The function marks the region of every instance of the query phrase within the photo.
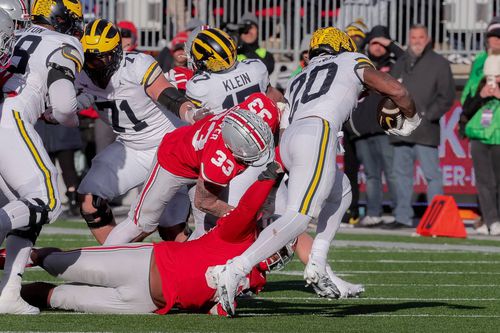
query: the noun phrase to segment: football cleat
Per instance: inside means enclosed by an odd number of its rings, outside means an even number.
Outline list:
[[[309,260],[304,271],[304,278],[306,282],[306,287],[311,286],[319,297],[331,298],[335,299],[340,297],[341,295],[340,291],[334,283],[330,278],[326,271],[326,269],[321,267],[312,260]]]
[[[216,296],[224,311],[230,316],[235,316],[235,298],[237,295],[241,282],[244,282],[245,274],[235,266],[231,260],[220,269],[214,270],[213,271],[214,276],[206,279],[214,282],[216,286]]]
[[[6,295],[2,294],[0,297],[0,314],[6,314],[29,315],[36,315],[40,313],[40,310],[36,307],[30,305],[25,301],[18,295]]]
[[[359,297],[361,293],[365,292],[364,286],[360,284],[353,284],[346,281],[337,276],[331,269],[329,265],[326,266],[326,271],[331,280],[339,290],[340,294],[339,298],[343,299],[346,298],[355,298]]]

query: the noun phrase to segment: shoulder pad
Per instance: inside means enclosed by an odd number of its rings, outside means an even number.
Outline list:
[[[74,62],[76,66],[77,71],[79,72],[82,70],[83,66],[83,62],[84,62],[82,53],[76,48],[74,46],[67,44],[63,44],[61,50],[63,57],[64,57]]]

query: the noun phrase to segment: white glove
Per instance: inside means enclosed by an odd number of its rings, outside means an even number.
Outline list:
[[[206,107],[198,108],[192,106],[188,106],[188,109],[185,114],[185,119],[188,123],[193,124],[197,121],[198,121],[209,115],[213,114],[213,113],[210,109]]]
[[[94,106],[95,98],[93,95],[87,93],[83,93],[83,92],[76,96],[77,102],[77,108],[80,112],[80,110],[84,110]]]
[[[402,129],[391,129],[387,130],[388,133],[393,135],[402,136],[409,136],[419,125],[421,121],[421,118],[418,113],[414,113],[416,114],[411,118],[406,118],[405,116],[405,119],[401,128]]]
[[[281,102],[277,102],[276,104],[281,114],[285,111],[286,105],[286,103]]]

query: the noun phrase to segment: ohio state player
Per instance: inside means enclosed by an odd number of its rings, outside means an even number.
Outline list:
[[[218,217],[222,216],[233,207],[219,199],[218,195],[231,180],[251,165],[265,164],[271,159],[273,151],[273,133],[279,129],[280,112],[272,100],[261,93],[255,93],[239,105],[219,114],[201,120],[191,126],[179,128],[165,135],[157,153],[157,160],[153,164],[152,169],[139,196],[129,212],[128,218],[112,230],[104,244],[121,244],[141,239],[155,230],[158,225],[158,219],[165,206],[182,185],[192,186],[196,184],[194,203],[196,208]]]
[[[197,240],[182,243],[169,241],[153,244],[132,244],[124,246],[99,246],[63,252],[53,248],[34,250],[32,256],[34,263],[41,266],[49,273],[65,280],[78,283],[56,285],[45,283],[36,283],[23,286],[22,296],[30,303],[43,308],[47,307],[98,313],[146,313],[154,311],[159,314],[167,314],[173,307],[189,311],[224,315],[215,298],[215,286],[209,277],[214,275],[212,271],[232,257],[240,254],[254,242],[256,235],[257,215],[281,171],[277,163],[272,163],[261,177],[246,192],[236,208],[218,220],[216,227]],[[265,283],[265,272],[273,265],[279,266],[283,264],[281,254],[268,258],[267,263],[262,263],[248,275],[239,290],[249,289],[257,293]]]

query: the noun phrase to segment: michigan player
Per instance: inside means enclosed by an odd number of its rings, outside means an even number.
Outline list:
[[[236,44],[232,38],[222,30],[215,28],[204,27],[201,29],[193,31],[187,44],[189,48],[189,61],[197,71],[196,75],[188,81],[186,95],[195,105],[207,107],[216,114],[243,102],[251,94],[261,92],[277,102],[282,101],[282,95],[270,85],[268,72],[263,62],[257,59],[246,59],[242,61],[237,61],[237,54]],[[230,205],[236,205],[244,191],[255,181],[265,165],[258,167],[250,167],[242,174],[233,179],[228,188],[222,193],[222,189],[213,189],[213,193],[222,197],[227,196],[227,200]],[[197,238],[205,232],[205,213],[193,208],[196,228],[190,238]]]
[[[405,122],[400,130],[391,130],[393,134],[408,135],[418,126],[420,119],[415,110],[414,102],[403,85],[389,75],[376,70],[365,56],[357,52],[354,42],[342,31],[333,27],[317,29],[311,38],[309,54],[310,62],[306,69],[289,83],[285,94],[288,116],[282,120],[290,124],[285,130],[281,139],[280,152],[283,163],[289,175],[286,212],[261,233],[255,243],[241,255],[228,262],[217,276],[218,295],[222,305],[229,314],[234,314],[234,298],[238,283],[251,269],[257,263],[306,230],[308,224],[314,218],[318,218],[317,233],[313,243],[310,256],[304,272],[304,277],[307,283],[312,285],[317,294],[324,297],[339,297],[339,292],[326,271],[328,250],[340,222],[339,212],[345,211],[350,202],[350,188],[348,180],[336,167],[337,133],[356,105],[360,95],[365,88],[371,88],[393,99],[405,116]]]
[[[3,84],[3,92],[9,94],[2,106],[0,124],[0,158],[0,174],[11,191],[16,194],[18,200],[13,200],[0,209],[0,244],[6,236],[6,248],[7,254],[4,273],[0,287],[0,313],[37,314],[39,310],[25,303],[19,295],[24,267],[31,249],[43,225],[56,219],[62,210],[57,185],[57,171],[43,147],[43,143],[32,125],[44,114],[45,118],[69,126],[78,126],[76,94],[73,81],[76,73],[83,67],[83,53],[80,42],[74,36],[81,36],[82,12],[81,3],[77,0],[35,0],[31,9],[33,26],[18,33],[14,52],[9,70],[13,75]],[[46,101],[52,106],[45,112]]]
[[[236,45],[233,39],[225,32],[217,28],[199,29],[190,47],[189,58],[198,73],[188,81],[186,89],[186,96],[198,106],[207,106],[215,115],[242,102],[254,92],[272,93],[273,89],[270,85],[268,72],[264,64],[259,59],[246,59],[242,61],[236,61]]]
[[[78,188],[78,192],[84,196],[81,206],[82,215],[98,242],[103,243],[109,233],[116,225],[108,201],[143,183],[154,158],[156,150],[164,135],[185,124],[194,122],[194,106],[165,79],[157,62],[150,55],[134,52],[123,52],[119,30],[109,20],[97,19],[87,24],[82,38],[85,60],[84,71],[77,78],[76,85],[83,93],[78,97],[84,108],[93,103],[101,118],[110,124],[117,135],[117,139],[93,159],[91,167]],[[184,222],[189,212],[189,200],[185,188],[175,196],[164,216],[173,225]]]

